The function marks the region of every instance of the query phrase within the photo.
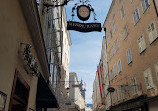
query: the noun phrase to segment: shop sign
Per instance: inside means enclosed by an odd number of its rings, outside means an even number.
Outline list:
[[[82,85],[80,84],[73,84],[72,87],[82,87]]]
[[[90,11],[90,7],[85,5],[81,5],[77,7],[77,15],[80,20],[85,21],[89,19],[91,10]]]
[[[101,23],[81,23],[72,21],[68,21],[67,24],[67,29],[69,30],[73,30],[81,32],[88,32],[97,31],[101,32],[102,28],[101,27]]]
[[[67,102],[67,103],[64,104],[66,105],[71,105],[71,102]]]
[[[72,9],[72,20],[67,22],[67,30],[73,30],[81,32],[88,32],[97,31],[101,32],[102,28],[101,27],[101,23],[97,23],[96,14],[94,11],[94,10],[90,4],[87,3],[90,1],[86,0],[83,0],[78,3],[76,3]],[[77,15],[78,19],[82,21],[86,21],[89,20],[91,13],[93,13],[94,22],[85,23],[81,22],[83,23],[73,21],[73,19],[75,15],[74,10],[78,11],[77,12]]]

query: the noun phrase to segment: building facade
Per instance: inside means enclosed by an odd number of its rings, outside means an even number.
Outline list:
[[[130,110],[133,111],[156,111],[158,108],[155,104],[158,104],[158,73],[157,75],[158,69],[158,55],[157,57],[158,52],[157,48],[158,48],[158,17],[157,4],[158,6],[157,0],[113,0],[109,11],[103,26],[106,32],[106,38],[108,61],[108,65],[110,84],[111,87],[115,88],[115,92],[112,95],[112,105],[111,110],[114,111]]]
[[[47,108],[54,108],[58,107],[57,99],[56,99],[55,95],[48,85],[49,81],[50,73],[49,66],[50,66],[47,52],[43,34],[43,30],[42,25],[40,20],[39,11],[35,0],[26,0],[28,1],[17,0],[13,1],[9,0],[4,0],[6,1],[2,1],[0,13],[2,14],[0,18],[0,22],[1,26],[0,27],[1,31],[0,46],[1,46],[0,51],[4,54],[1,54],[0,63],[1,63],[0,68],[1,72],[0,73],[0,111],[24,111],[35,110],[39,111],[43,110],[47,111]],[[7,11],[2,9],[7,8]]]
[[[60,7],[54,8],[45,6],[43,0],[26,0],[28,1],[17,0],[13,1],[7,0],[3,2],[2,0],[0,13],[2,14],[0,17],[0,27],[1,31],[0,46],[1,46],[0,51],[4,53],[1,54],[0,63],[1,63],[0,68],[0,110],[3,111],[28,111],[32,110],[41,111],[46,111],[59,110],[64,111],[62,108],[68,109],[64,105],[68,97],[67,88],[70,85],[64,81],[69,81],[69,57],[70,53],[69,49],[71,44],[69,33],[66,29],[66,11],[64,7]],[[50,0],[44,2],[46,3],[53,4]],[[7,10],[3,10],[3,8],[7,8]],[[3,61],[10,60],[7,62]],[[67,56],[64,55],[65,52]]]
[[[111,96],[110,92],[107,91],[107,90],[110,86],[109,82],[110,84],[109,77],[108,69],[107,54],[107,50],[106,41],[106,37],[103,37],[102,47],[101,54],[101,59],[102,69],[101,67],[103,78],[103,82],[104,90],[103,88],[104,92],[104,99],[103,97],[105,107],[104,110],[107,109],[109,109],[111,106]]]
[[[80,86],[81,88],[82,86],[78,80],[77,74],[75,73],[70,73],[69,76],[69,81],[70,81],[69,85],[70,91],[69,92],[69,96],[71,100],[72,105],[69,107],[69,110],[72,111],[85,111],[85,99],[82,95],[80,90]]]

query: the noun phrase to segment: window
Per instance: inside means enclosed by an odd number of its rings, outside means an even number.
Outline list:
[[[121,11],[121,19],[123,19],[125,14],[124,9],[122,6]]]
[[[128,28],[127,23],[123,28],[123,29],[121,32],[123,41],[126,37],[127,39],[128,33]]]
[[[133,88],[132,92],[134,96],[135,95],[138,93],[138,86],[136,81],[136,77],[132,77],[134,78],[131,78],[131,85]]]
[[[117,31],[116,30],[116,24],[114,22],[113,27],[113,32]]]
[[[149,1],[147,0],[141,0],[141,1],[143,12],[145,12],[145,11],[149,6]]]
[[[115,49],[117,52],[118,48],[118,40],[116,40],[115,43]]]
[[[114,56],[114,49],[113,45],[111,50],[112,56]]]
[[[115,64],[113,68],[114,72],[114,77],[118,76],[117,75],[116,65]]]
[[[110,36],[112,40],[112,31],[110,31]]]
[[[144,71],[144,76],[145,82],[147,89],[150,89],[154,87],[153,81],[152,77],[151,68],[149,68]]]
[[[129,65],[132,61],[132,58],[131,51],[129,48],[127,51],[127,59]]]
[[[109,37],[107,37],[107,45],[109,45]]]
[[[119,59],[118,64],[118,73],[120,73],[122,71],[121,62]]]
[[[138,8],[137,7],[133,13],[134,23],[135,24],[139,21],[140,17]]]
[[[158,61],[155,65],[155,70],[157,78],[158,81]]]
[[[141,53],[142,52],[146,49],[146,45],[145,40],[143,35],[141,35],[138,39],[139,52]]]
[[[150,45],[157,37],[157,30],[155,26],[155,23],[153,21],[148,27],[147,32],[148,30],[148,34]]]

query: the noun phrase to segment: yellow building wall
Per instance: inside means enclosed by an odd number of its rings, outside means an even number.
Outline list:
[[[23,62],[22,62],[18,53],[18,51],[20,48],[20,44],[21,42],[31,44],[32,46],[32,55],[36,58],[37,64],[38,62],[39,64],[38,59],[35,51],[34,48],[31,37],[29,32],[19,4],[18,0],[2,0],[0,4],[0,91],[5,92],[3,93],[7,94],[7,99],[5,107],[5,111],[8,111],[10,100],[11,90],[12,92],[12,86],[14,78],[15,69],[17,69],[28,84],[30,87],[29,99],[28,104],[28,111],[29,109],[30,108],[35,109],[36,97],[37,82],[38,78],[31,75],[27,74],[23,67]],[[40,65],[38,64],[39,68],[40,69],[41,69]]]

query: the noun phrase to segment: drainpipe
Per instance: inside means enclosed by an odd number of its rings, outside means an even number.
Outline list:
[[[153,0],[154,7],[156,12],[157,17],[158,19],[158,10],[156,6],[155,0]]]

